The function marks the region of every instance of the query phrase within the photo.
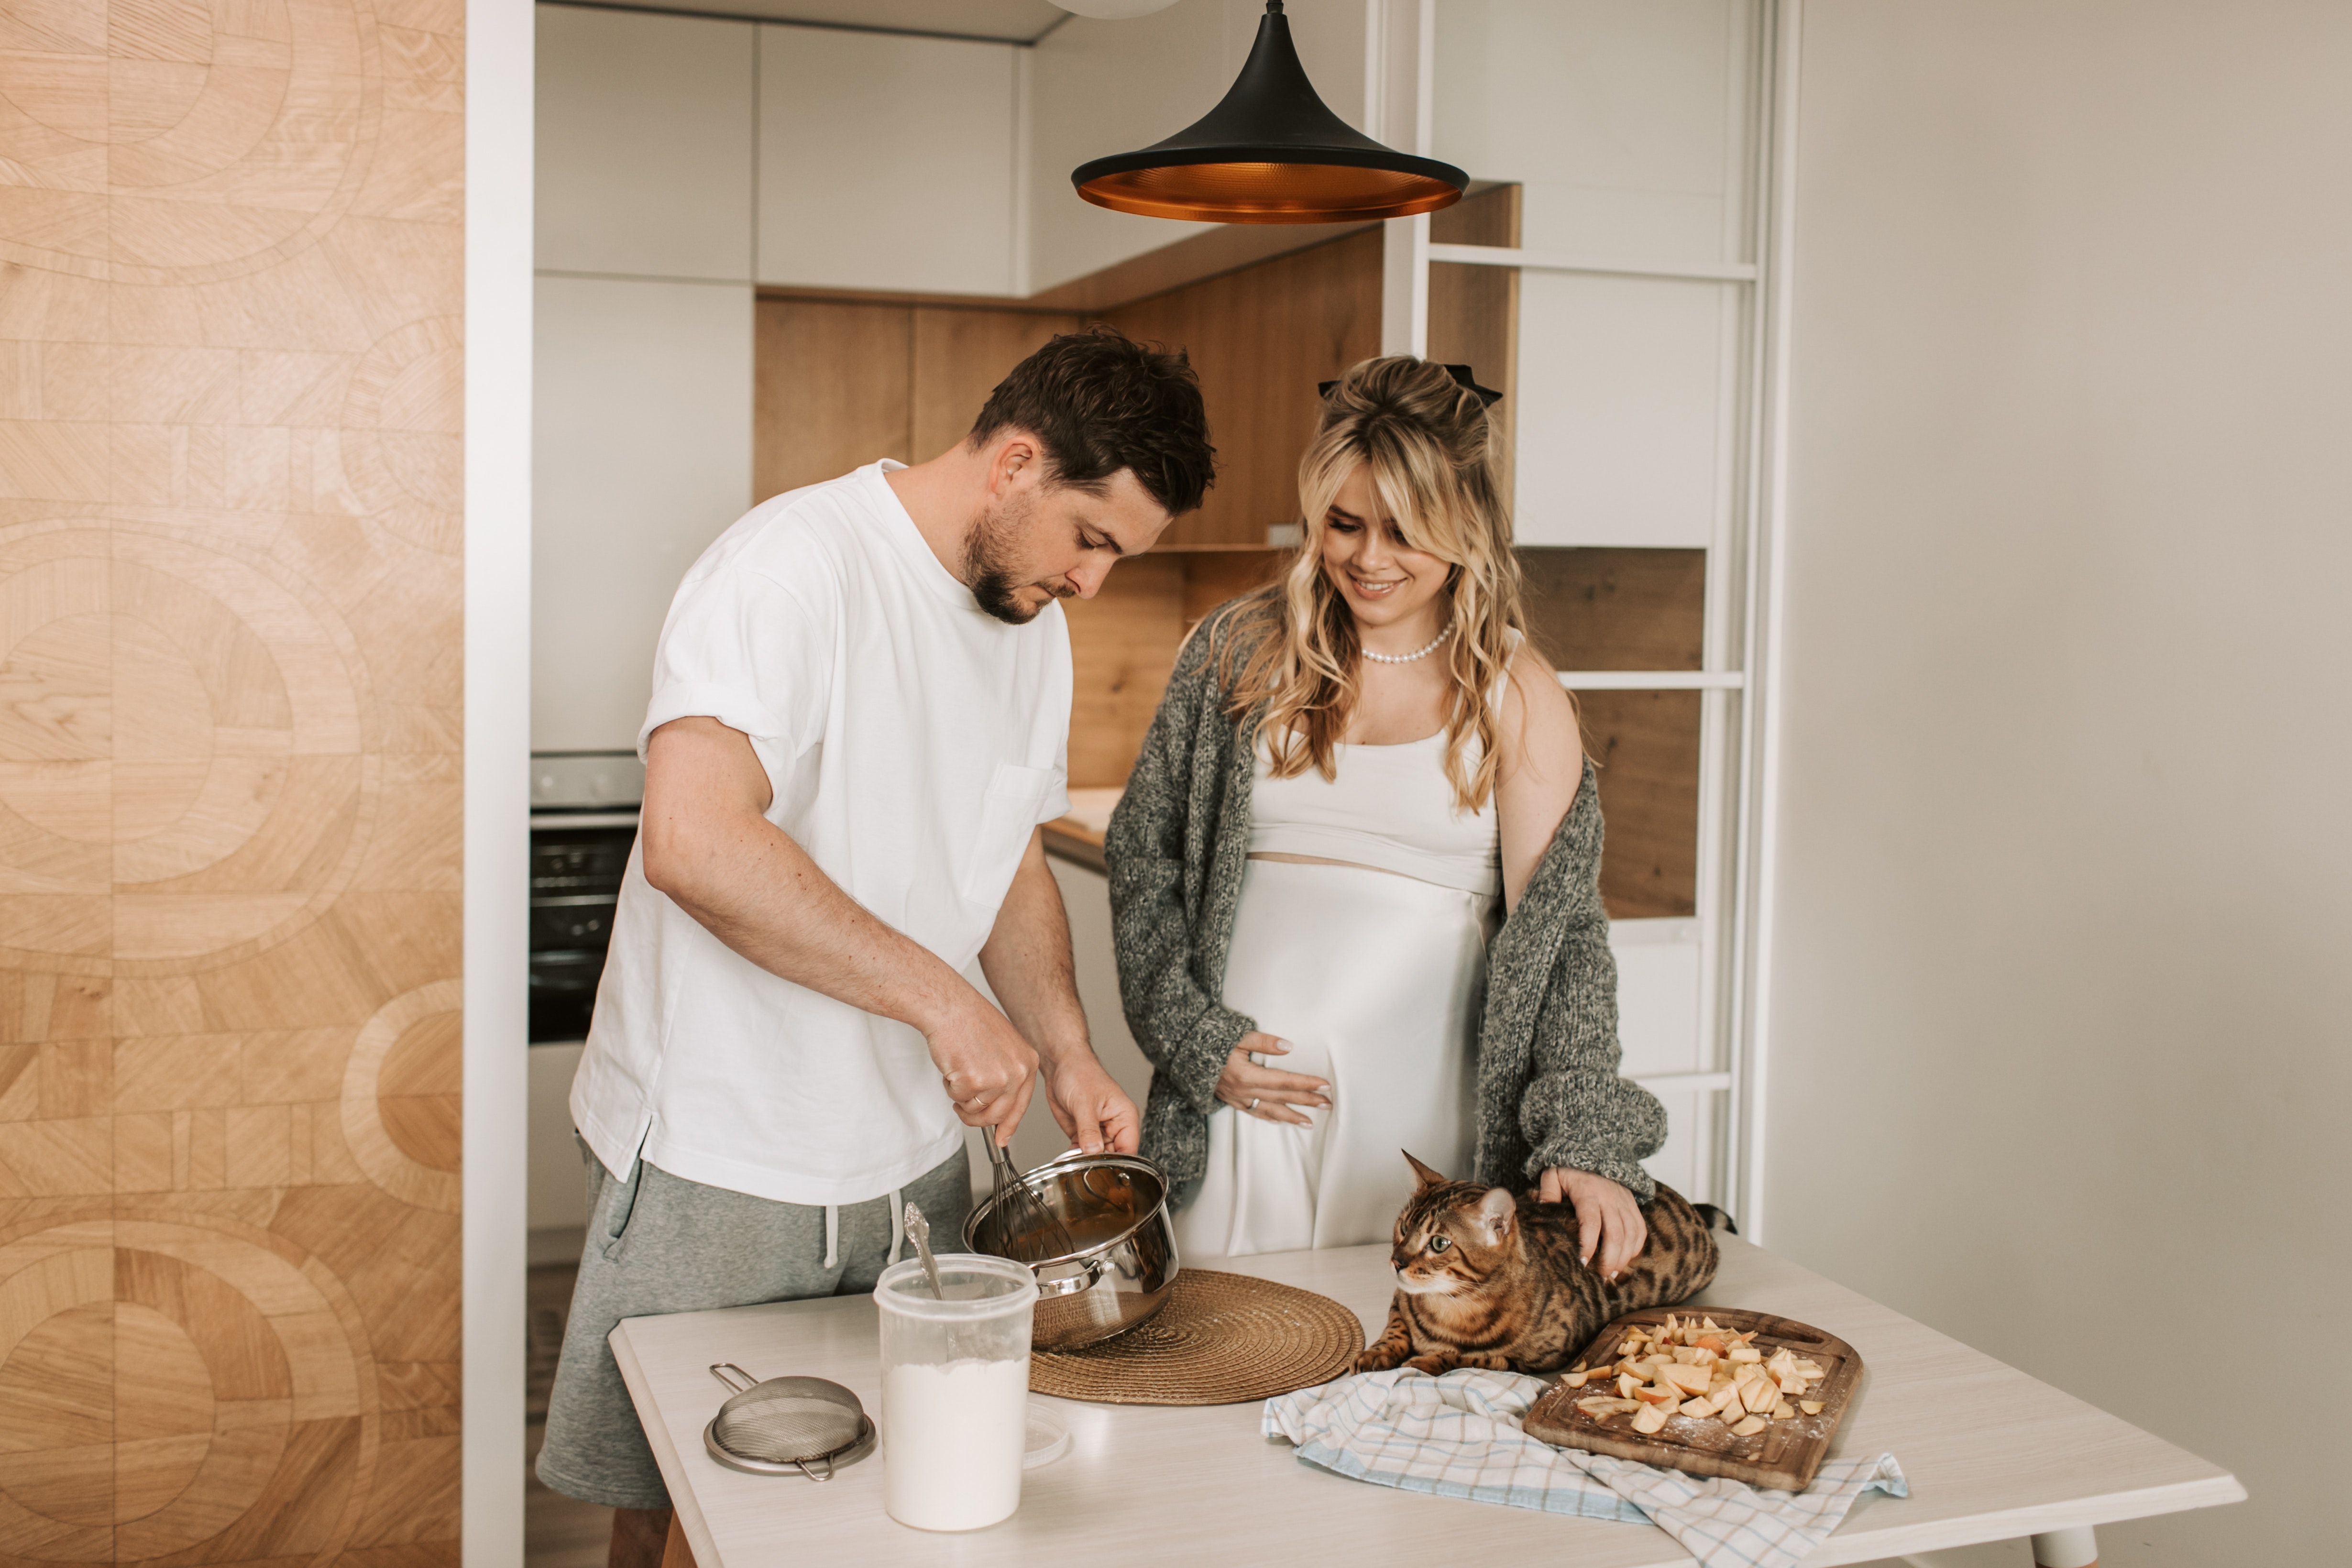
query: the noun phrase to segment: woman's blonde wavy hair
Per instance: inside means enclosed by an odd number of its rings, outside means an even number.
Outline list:
[[[1312,765],[1326,779],[1337,776],[1333,752],[1358,700],[1359,641],[1354,617],[1322,567],[1325,520],[1339,491],[1360,465],[1368,466],[1375,493],[1410,548],[1436,557],[1450,566],[1444,592],[1454,634],[1441,653],[1453,677],[1444,762],[1459,810],[1477,810],[1493,797],[1500,759],[1496,697],[1524,633],[1520,573],[1501,486],[1502,437],[1480,397],[1441,366],[1409,355],[1361,361],[1325,396],[1319,425],[1298,466],[1304,540],[1283,577],[1241,602],[1221,647],[1228,714],[1238,722],[1263,705],[1253,738],[1265,740],[1275,778],[1296,778]]]

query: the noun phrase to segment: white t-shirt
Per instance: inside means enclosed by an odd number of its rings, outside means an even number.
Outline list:
[[[749,512],[709,548],[679,585],[656,649],[653,695],[639,741],[676,717],[708,715],[749,737],[774,789],[766,815],[864,908],[962,971],[985,942],[1034,825],[1065,813],[1071,666],[1066,624],[1058,603],[1018,628],[992,618],[940,563],[883,477],[887,462],[773,498]],[[644,878],[641,852],[630,856],[589,1038],[570,1102],[576,1126],[606,1168],[625,1174],[638,1156],[689,1181],[807,1206],[866,1201],[903,1186],[958,1151],[962,1134],[921,1033],[771,974],[735,953]]]

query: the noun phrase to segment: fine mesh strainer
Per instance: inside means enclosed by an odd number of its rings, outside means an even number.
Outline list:
[[[703,1433],[707,1450],[720,1463],[737,1470],[757,1474],[802,1474],[817,1482],[831,1479],[836,1468],[865,1458],[875,1447],[876,1428],[854,1392],[828,1380],[796,1375],[756,1380],[734,1364],[718,1364],[709,1370],[731,1393]]]

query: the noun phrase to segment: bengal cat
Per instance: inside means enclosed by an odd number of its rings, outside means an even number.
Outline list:
[[[1579,1230],[1573,1207],[1516,1197],[1507,1189],[1451,1180],[1406,1154],[1421,1182],[1397,1220],[1391,1258],[1400,1278],[1385,1332],[1356,1358],[1357,1371],[1384,1370],[1405,1364],[1437,1376],[1457,1366],[1539,1374],[1561,1370],[1603,1325],[1627,1312],[1680,1302],[1706,1287],[1717,1270],[1717,1249],[1706,1217],[1664,1184],[1643,1211],[1649,1231],[1643,1249],[1613,1282],[1578,1260]]]

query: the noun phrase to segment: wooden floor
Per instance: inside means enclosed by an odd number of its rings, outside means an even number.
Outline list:
[[[604,1568],[610,1541],[611,1510],[571,1499],[548,1489],[526,1469],[525,1561],[528,1568]],[[527,1291],[528,1341],[526,1466],[533,1464],[543,1440],[546,1412],[577,1265],[562,1264],[530,1268]]]

